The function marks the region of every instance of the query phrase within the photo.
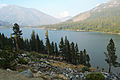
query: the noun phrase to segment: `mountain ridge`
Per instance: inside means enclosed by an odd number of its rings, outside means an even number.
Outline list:
[[[103,3],[90,10],[87,11],[79,14],[66,21],[61,23],[61,24],[52,25],[48,26],[42,26],[49,29],[53,28],[51,29],[66,30],[82,31],[102,32],[113,33],[120,33],[120,0],[111,0],[107,2],[105,2]]]
[[[60,20],[51,16],[40,11],[36,9],[30,8],[25,8],[20,6],[12,5],[7,5],[7,6],[0,8],[0,13],[1,11],[0,16],[0,20],[1,18],[3,22],[4,21],[8,22],[12,24],[17,23],[23,26],[34,26],[43,25],[54,24],[60,22]]]
[[[10,25],[13,25],[8,22],[5,22],[0,20],[0,28],[12,26]]]
[[[104,9],[107,9],[120,6],[120,0],[111,0],[107,2],[105,2],[103,3],[90,10],[86,11],[75,16],[71,19],[67,21],[71,21],[75,22],[79,21],[83,21],[90,17],[93,12],[99,12]]]

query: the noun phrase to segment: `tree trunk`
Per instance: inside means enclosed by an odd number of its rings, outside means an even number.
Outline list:
[[[48,49],[48,57],[49,59],[50,52]]]
[[[18,51],[18,41],[17,37],[15,37],[16,43],[16,51]]]
[[[109,64],[109,73],[111,73],[111,64]]]

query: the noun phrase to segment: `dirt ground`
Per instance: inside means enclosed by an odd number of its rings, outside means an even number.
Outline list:
[[[0,68],[0,80],[44,80],[41,78],[28,78],[24,76],[19,74],[19,73],[14,71],[10,71],[2,70]]]

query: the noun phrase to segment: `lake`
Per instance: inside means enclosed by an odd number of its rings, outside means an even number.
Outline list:
[[[92,66],[96,68],[98,65],[100,69],[101,68],[105,68],[107,71],[108,67],[108,66],[106,62],[104,61],[105,57],[104,53],[106,50],[107,44],[108,44],[110,39],[112,38],[114,40],[116,48],[116,53],[118,56],[118,60],[120,63],[120,35],[114,34],[101,33],[97,32],[82,32],[72,31],[56,30],[57,31],[53,30],[49,30],[48,32],[50,41],[53,41],[59,43],[61,39],[61,37],[63,37],[67,36],[69,41],[72,42],[72,41],[77,43],[79,48],[79,50],[81,50],[86,49],[88,54],[89,54],[91,60],[90,62]],[[41,40],[42,39],[44,42],[45,40],[45,34],[46,30],[42,30],[38,28],[21,28],[23,33],[23,38],[27,38],[29,39],[31,35],[33,29],[36,32],[34,33],[38,33]],[[6,29],[0,29],[0,32],[5,34],[8,37],[10,37],[11,32],[12,34],[12,29],[4,28]],[[118,72],[120,71],[120,68],[115,68],[117,69],[114,69],[111,71]]]

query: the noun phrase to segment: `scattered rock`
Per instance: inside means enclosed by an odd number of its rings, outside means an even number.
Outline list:
[[[39,71],[38,70],[37,74],[41,74],[43,72]]]
[[[30,73],[29,71],[26,71],[20,73],[28,77],[32,77],[34,76],[36,78],[41,78],[41,80],[43,79],[46,80],[84,80],[87,74],[88,76],[89,72],[90,74],[91,72],[86,71],[83,73],[81,72],[83,67],[84,67],[83,65],[79,65],[75,66],[76,65],[69,64],[65,62],[56,61],[51,59],[50,60],[42,58],[40,59],[35,59],[39,61],[33,61],[29,62],[29,69],[31,69]],[[110,80],[120,80],[120,79],[116,78],[118,77],[112,74],[112,77],[109,77],[111,76],[107,73],[103,72],[102,73],[105,77],[105,79]],[[91,68],[92,71],[93,71],[95,70]]]
[[[27,71],[20,72],[21,75],[25,75],[26,77],[33,78],[34,77],[32,72],[27,70]]]
[[[7,68],[6,70],[9,71],[13,71],[11,69]]]

